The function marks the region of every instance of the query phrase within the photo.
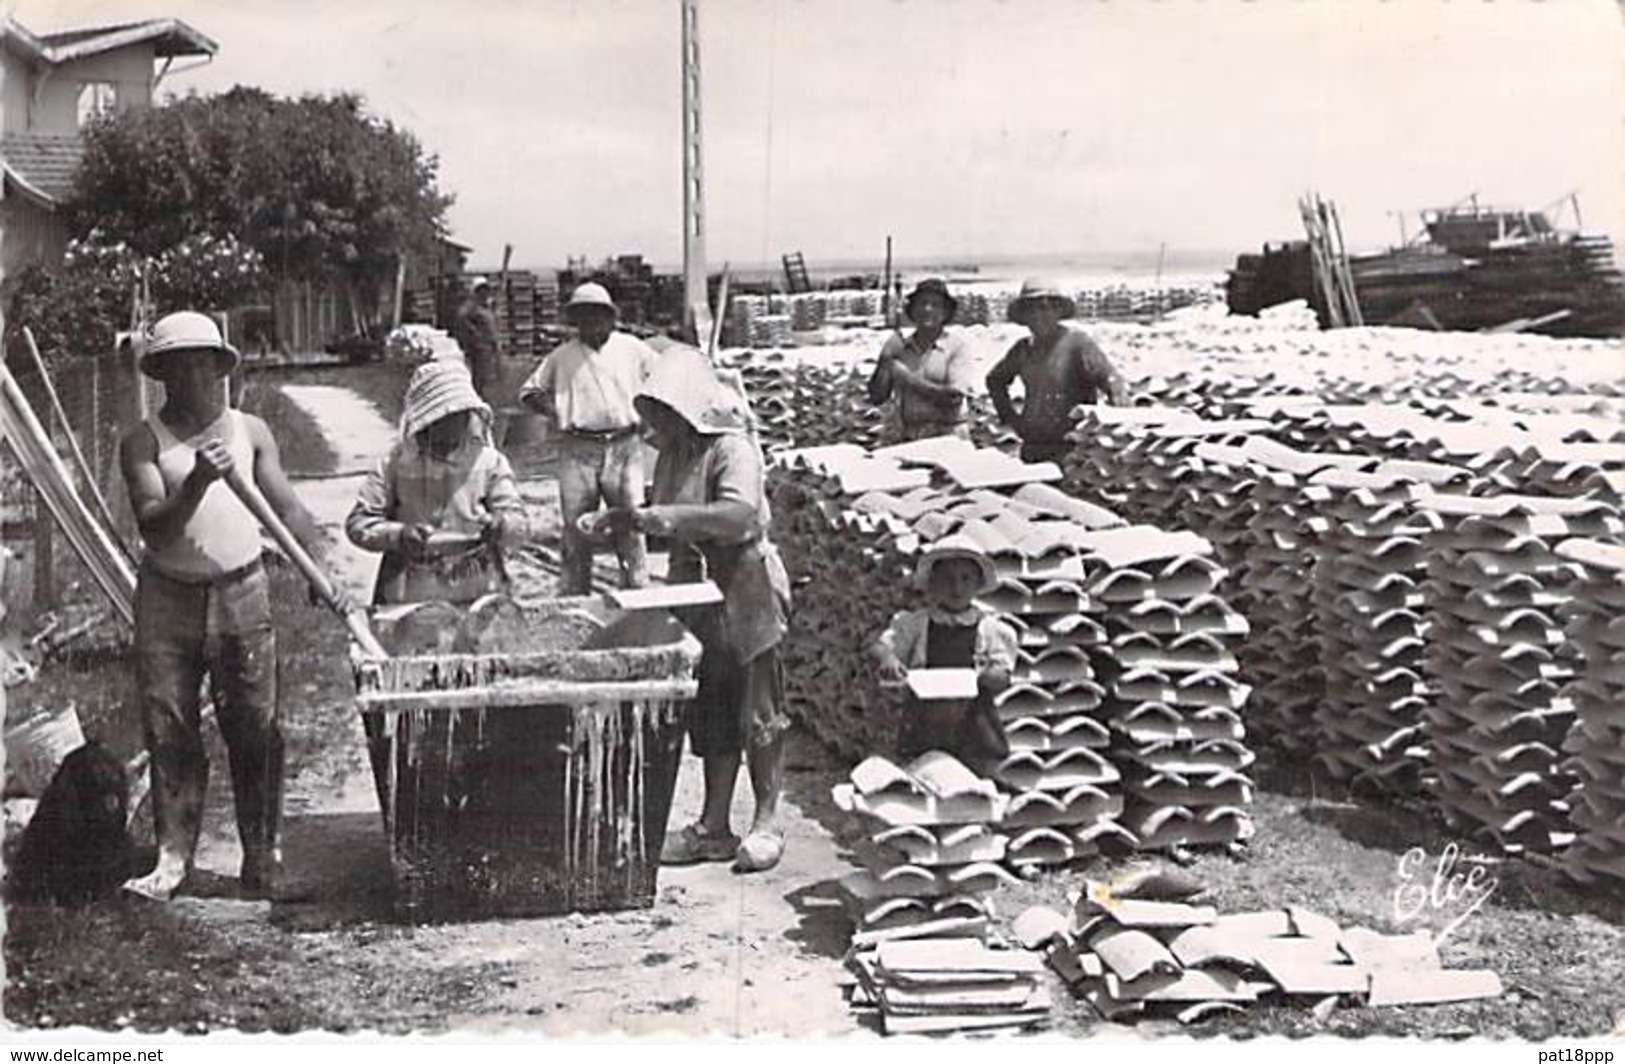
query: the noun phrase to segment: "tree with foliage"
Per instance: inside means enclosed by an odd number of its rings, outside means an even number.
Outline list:
[[[401,257],[430,252],[435,238],[445,233],[445,215],[452,199],[437,189],[437,162],[410,133],[366,112],[359,97],[348,94],[282,99],[253,88],[239,87],[219,96],[189,96],[156,108],[123,112],[89,129],[75,196],[66,209],[71,233],[82,237],[95,229],[104,240],[126,244],[138,254],[153,258],[200,236],[234,237],[259,254],[270,279],[340,284],[348,289],[364,320],[377,321]]]

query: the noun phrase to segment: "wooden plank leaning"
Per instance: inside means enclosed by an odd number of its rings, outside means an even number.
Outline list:
[[[0,363],[0,427],[24,471],[100,589],[126,625],[133,625],[135,571],[121,544],[115,540],[110,529],[103,526],[74,489],[68,471],[10,370]]]
[[[109,530],[116,529],[116,523],[93,470],[86,458],[76,435],[63,407],[52,377],[42,357],[30,328],[23,326],[21,332],[35,368],[43,383],[55,417],[65,435],[88,494],[95,503],[98,516]],[[114,539],[127,558],[130,556],[127,547],[115,535]]]

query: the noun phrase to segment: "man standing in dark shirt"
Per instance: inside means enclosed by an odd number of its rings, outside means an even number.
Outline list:
[[[1009,320],[1027,327],[1032,335],[1017,342],[986,377],[986,385],[1000,421],[1013,427],[1022,439],[1020,456],[1024,462],[1061,461],[1071,446],[1065,435],[1073,428],[1072,410],[1076,405],[1103,402],[1118,406],[1126,403],[1126,385],[1102,350],[1082,332],[1067,328],[1064,322],[1076,313],[1075,303],[1053,283],[1028,279],[1009,308]],[[1009,387],[1019,376],[1024,392],[1019,411],[1010,398]]]
[[[495,408],[498,404],[494,393],[501,383],[497,321],[491,307],[491,285],[483,276],[473,280],[471,293],[458,312],[453,328],[453,336],[462,351],[476,390],[482,399]]]

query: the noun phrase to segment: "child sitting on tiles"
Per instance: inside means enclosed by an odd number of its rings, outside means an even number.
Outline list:
[[[889,685],[904,684],[911,669],[975,669],[977,694],[974,698],[914,699],[905,712],[897,751],[907,760],[933,748],[950,753],[973,769],[986,775],[1010,750],[992,698],[1008,686],[1015,663],[1017,638],[1014,630],[974,600],[998,585],[993,563],[975,542],[965,537],[952,536],[938,542],[921,556],[913,579],[926,596],[926,608],[897,613],[870,649],[880,681]]]

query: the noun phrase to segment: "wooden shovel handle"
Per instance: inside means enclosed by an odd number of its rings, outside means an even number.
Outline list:
[[[372,631],[363,612],[359,610],[341,611],[340,603],[334,587],[327,575],[297,540],[256,487],[245,478],[240,470],[234,467],[225,478],[227,485],[256,518],[293,562],[328,606],[340,614],[358,645],[370,656],[387,657],[387,653]]]

